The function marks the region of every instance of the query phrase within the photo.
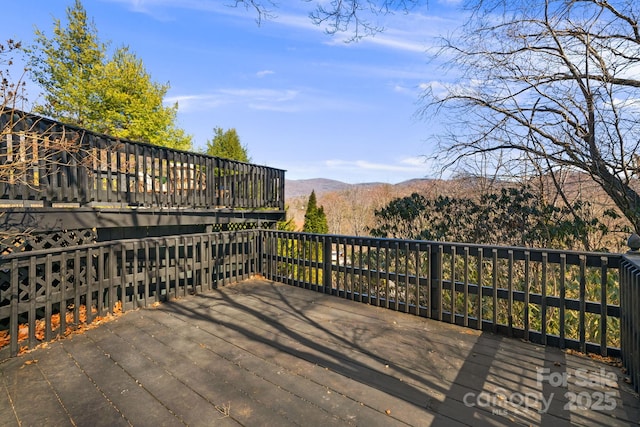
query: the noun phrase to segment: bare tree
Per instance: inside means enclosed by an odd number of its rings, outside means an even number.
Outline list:
[[[634,0],[550,0],[535,2],[513,2],[505,0],[472,0],[468,20],[459,33],[446,39],[440,56],[457,76],[448,83],[436,82],[424,93],[422,114],[426,116],[436,113],[446,116],[451,130],[439,139],[439,154],[448,156],[447,168],[473,156],[498,153],[521,164],[528,159],[534,159],[549,172],[562,168],[585,173],[606,192],[635,229],[640,233],[640,198],[636,184],[640,171],[637,154],[640,143],[640,31],[638,24],[640,5]]]
[[[25,83],[26,69],[15,64],[14,56],[22,50],[20,42],[9,40],[5,44],[0,43],[0,188],[3,198],[16,196],[23,199],[26,193],[31,195],[46,191],[47,181],[70,163],[83,164],[89,168],[96,162],[95,152],[82,150],[81,133],[75,130],[67,131],[63,125],[56,128],[55,122],[21,111],[26,104],[27,98]],[[23,249],[27,240],[34,237],[34,230],[27,225],[8,222],[3,218],[0,229],[0,255]],[[30,206],[37,206],[37,200],[32,200],[9,200],[9,206],[21,202],[28,202]],[[3,207],[0,217],[6,213]]]
[[[313,23],[323,28],[328,34],[341,33],[351,33],[350,41],[373,35],[384,29],[378,18],[398,11],[406,13],[416,6],[428,2],[424,0],[331,0],[326,2],[318,2],[314,8],[309,12],[309,17]],[[276,11],[279,3],[274,0],[235,0],[234,7],[242,6],[256,13],[256,19],[259,24],[263,20],[276,18]]]
[[[0,109],[11,108],[18,108],[22,107],[22,103],[26,101],[25,90],[26,83],[25,80],[26,70],[22,69],[18,77],[12,77],[12,72],[16,67],[14,61],[13,55],[17,52],[21,50],[21,42],[10,39],[4,43],[0,43]]]

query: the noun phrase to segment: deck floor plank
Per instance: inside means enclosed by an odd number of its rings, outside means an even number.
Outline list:
[[[602,425],[613,426],[640,425],[640,399],[625,382],[621,370],[595,360],[556,349],[408,315],[291,286],[260,280],[253,280],[182,298],[152,308],[130,311],[115,320],[18,357],[0,362],[2,389],[0,400],[0,425],[100,425],[343,426],[403,426]],[[597,410],[592,400],[590,408],[566,409],[573,396],[595,398],[606,392],[613,407]],[[568,375],[567,384],[551,384],[548,377],[540,382],[540,368],[556,376]],[[577,372],[588,373],[591,383],[576,377]],[[530,399],[518,403],[516,396]]]

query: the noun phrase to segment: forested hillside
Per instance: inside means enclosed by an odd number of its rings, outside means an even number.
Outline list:
[[[348,235],[380,235],[386,237],[417,238],[460,241],[473,234],[465,232],[476,226],[478,233],[489,233],[489,237],[509,241],[476,241],[471,243],[492,243],[531,246],[542,244],[559,248],[581,250],[604,250],[618,252],[627,250],[625,242],[631,232],[627,221],[620,216],[606,194],[586,177],[579,174],[567,175],[562,183],[564,197],[551,189],[555,187],[547,180],[537,179],[526,192],[520,184],[486,180],[474,177],[460,177],[448,180],[416,179],[393,185],[376,183],[348,184],[327,180],[286,181],[288,216],[294,219],[297,229],[302,229],[307,200],[312,189],[316,192],[318,205],[323,206],[326,214],[330,233]],[[503,231],[499,232],[492,231],[490,226],[480,227],[482,222],[491,223]],[[519,227],[528,233],[513,237],[519,230],[508,230],[509,227]],[[413,228],[413,232],[401,231],[403,221]],[[413,212],[398,212],[398,209],[413,210]],[[296,189],[292,196],[288,188]],[[530,237],[534,232],[538,238]]]

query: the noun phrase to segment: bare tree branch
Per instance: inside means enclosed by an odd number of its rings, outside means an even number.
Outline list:
[[[427,117],[433,114],[445,115],[453,131],[439,140],[439,156],[446,155],[450,165],[456,165],[466,157],[501,152],[512,158],[520,151],[532,159],[543,159],[549,173],[558,167],[585,172],[604,189],[636,230],[640,232],[640,200],[638,180],[637,151],[640,145],[640,123],[637,119],[640,108],[640,41],[638,29],[640,6],[634,0],[547,0],[543,2],[511,2],[504,0],[470,0],[470,18],[459,37],[446,39],[440,55],[446,57],[448,66],[459,73],[459,78],[449,83],[437,82],[438,87],[445,86],[442,96],[432,87],[424,93],[422,115]]]
[[[383,26],[376,21],[378,17],[398,12],[407,12],[416,6],[428,2],[425,0],[331,0],[327,2],[318,2],[309,14],[310,19],[314,24],[324,28],[328,34],[343,33],[351,33],[347,41],[353,41],[364,37],[373,35],[384,30]],[[256,14],[256,19],[259,24],[266,19],[272,19],[276,17],[274,10],[279,6],[275,0],[234,0],[234,7],[242,5],[248,10],[253,10]],[[303,1],[311,4],[311,0],[303,0]]]

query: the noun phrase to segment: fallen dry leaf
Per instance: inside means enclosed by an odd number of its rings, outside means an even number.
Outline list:
[[[96,327],[100,324],[113,319],[122,313],[122,306],[121,302],[117,302],[114,306],[113,313],[105,316],[97,316],[97,308],[91,307],[94,318],[91,324],[87,324],[87,308],[83,305],[79,306],[76,312],[73,304],[68,306],[64,318],[66,325],[65,330],[61,332],[61,314],[57,313],[51,316],[49,321],[50,325],[49,327],[54,339],[67,336],[74,333],[81,333],[89,329]],[[46,339],[47,323],[46,319],[37,319],[35,322],[35,329],[34,334],[36,339],[42,343]],[[29,324],[20,324],[18,328],[18,343],[21,343],[29,339]],[[11,344],[11,337],[8,330],[2,330],[0,333],[0,349]],[[27,345],[19,346],[18,354],[23,354],[30,350]]]

